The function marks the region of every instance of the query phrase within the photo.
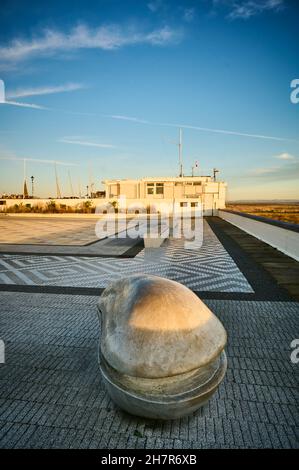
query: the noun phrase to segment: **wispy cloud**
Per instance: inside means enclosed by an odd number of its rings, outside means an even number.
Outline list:
[[[36,57],[56,55],[60,53],[75,51],[86,49],[95,49],[112,50],[127,46],[138,44],[148,44],[154,46],[162,46],[178,42],[182,36],[181,31],[166,26],[150,31],[141,31],[136,28],[123,28],[117,25],[103,26],[96,28],[92,28],[84,24],[79,24],[67,32],[51,29],[43,30],[41,34],[28,39],[14,38],[10,43],[0,47],[0,56],[1,64],[5,66],[8,63],[17,63],[32,58]]]
[[[109,117],[113,119],[129,121],[137,123],[148,124],[150,124],[150,122],[146,120],[134,117],[127,116],[123,115],[108,115],[105,117]]]
[[[294,160],[296,157],[291,154],[290,154],[286,152],[280,154],[275,156],[275,158],[282,160]]]
[[[248,19],[266,12],[276,12],[280,11],[284,8],[285,4],[285,0],[213,0],[214,11],[221,7],[228,11],[227,12],[226,17],[231,20],[242,19]]]
[[[7,99],[15,98],[19,98],[32,96],[36,96],[52,94],[67,92],[75,91],[80,89],[85,88],[83,84],[75,83],[68,83],[63,85],[51,86],[47,86],[32,88],[19,88],[15,90],[11,91],[7,93]]]
[[[257,177],[262,179],[274,181],[277,180],[299,179],[299,159],[287,153],[282,154],[273,158],[280,158],[281,160],[280,164],[272,166],[266,167],[260,167],[249,170],[247,174],[248,177]],[[284,156],[281,158],[279,157]]]
[[[271,175],[278,172],[280,168],[280,167],[276,166],[278,167],[259,168],[256,168],[249,171],[249,176],[260,176]]]
[[[33,158],[25,156],[24,157],[4,156],[0,156],[0,160],[15,161],[20,161],[33,162],[49,164],[54,164],[65,166],[79,166],[78,164],[56,160],[40,159]]]
[[[240,4],[234,4],[231,12],[229,13],[228,18],[233,19],[239,19],[237,18],[247,19],[267,11],[279,11],[283,6],[284,0],[265,0],[263,1],[246,1]]]
[[[70,137],[65,137],[59,140],[58,142],[69,144],[73,144],[76,145],[93,147],[109,149],[116,148],[114,145],[109,144],[105,143],[101,143],[88,140],[85,140],[84,138],[77,136],[74,136]]]

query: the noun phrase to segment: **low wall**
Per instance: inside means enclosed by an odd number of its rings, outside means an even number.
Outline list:
[[[105,209],[108,203],[119,202],[116,197],[108,199],[104,198],[78,199],[74,198],[54,199],[0,199],[0,214],[5,212],[12,213],[16,212],[8,212],[13,207],[22,205],[25,213],[27,206],[31,208],[38,207],[43,210],[46,209],[48,204],[55,203],[57,210],[63,210],[62,207],[65,206],[65,213],[67,213],[67,208],[71,208],[73,214],[80,211],[88,212],[88,208],[83,209],[86,204],[92,208]],[[158,198],[138,199],[128,199],[122,201],[120,205],[116,204],[116,207],[122,207],[121,204],[128,208],[128,211],[134,212],[133,211],[141,208],[145,211],[150,207],[152,213],[158,212],[165,213],[172,213],[174,204],[174,201],[180,207],[181,203],[186,204],[185,210],[190,210],[192,204],[201,208],[204,216],[217,215],[218,213],[218,207],[213,207],[213,204],[207,203],[206,201],[202,204],[201,199],[197,198],[171,199]],[[182,206],[182,212],[184,209]]]
[[[0,199],[0,211],[4,211],[8,208],[13,206],[22,204],[25,207],[28,203],[31,207],[35,206],[39,206],[44,208],[50,203],[54,201],[58,208],[62,205],[67,206],[74,208],[78,207],[84,203],[88,201],[94,206],[102,204],[105,202],[105,198],[93,198],[89,199],[83,198],[70,198],[54,199],[56,198],[50,199],[33,199],[27,198],[29,199]]]
[[[298,261],[299,261],[299,225],[287,223],[243,213],[226,210],[219,210],[219,217],[227,221],[259,239],[265,242]]]

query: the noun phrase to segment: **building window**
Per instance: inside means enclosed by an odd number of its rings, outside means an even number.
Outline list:
[[[191,207],[198,207],[198,202],[191,202]]]
[[[163,195],[164,193],[164,184],[162,183],[156,183],[156,194]]]
[[[188,207],[188,203],[186,202],[180,202],[180,207]]]
[[[150,195],[163,195],[164,193],[164,183],[147,183],[147,194]]]
[[[154,193],[154,183],[148,183],[147,186],[147,194],[149,195],[153,195]]]

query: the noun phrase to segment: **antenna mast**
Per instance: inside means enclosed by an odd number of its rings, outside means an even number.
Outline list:
[[[183,129],[179,128],[179,141],[175,140],[176,141],[170,141],[168,140],[169,143],[174,144],[177,146],[178,146],[179,158],[179,177],[182,177],[183,175],[183,171],[182,154],[182,130]]]
[[[219,170],[217,168],[213,168],[213,178],[216,183],[217,173],[219,173]]]

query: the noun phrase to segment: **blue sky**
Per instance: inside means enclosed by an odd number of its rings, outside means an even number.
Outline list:
[[[74,2],[61,0],[51,2],[2,0],[0,23],[0,77],[5,83],[6,103],[0,103],[0,192],[22,192],[23,158],[27,158],[27,176],[35,175],[36,194],[47,197],[55,194],[54,160],[58,162],[57,167],[64,195],[70,195],[69,174],[76,194],[92,181],[99,190],[102,180],[108,178],[127,178],[162,175],[167,176],[176,175],[178,170],[176,142],[180,125],[183,129],[184,174],[190,174],[193,161],[198,160],[201,174],[210,174],[213,167],[220,168],[220,177],[228,182],[228,199],[299,199],[299,105],[291,102],[291,81],[299,77],[298,2],[290,0],[172,0],[124,1],[107,0]]]

